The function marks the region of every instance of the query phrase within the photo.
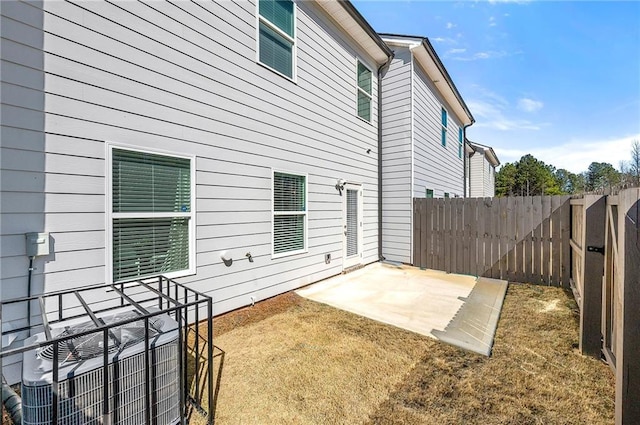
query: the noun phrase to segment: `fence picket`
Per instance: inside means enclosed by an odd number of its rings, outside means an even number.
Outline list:
[[[449,273],[451,272],[451,254],[452,242],[451,237],[452,231],[451,208],[451,198],[445,198],[443,203],[444,207],[444,223],[445,227],[443,228],[444,238],[444,270]]]
[[[542,216],[542,196],[534,196],[532,199],[532,237],[533,255],[532,276],[531,283],[538,284],[542,283],[542,273],[541,269],[542,263]]]
[[[561,256],[560,235],[560,213],[561,199],[558,197],[553,197],[552,200],[551,228],[552,240],[551,244],[552,270],[551,284],[555,286],[560,286],[560,260]]]
[[[496,279],[500,278],[500,225],[501,211],[499,198],[493,198],[493,207],[494,211],[491,215],[492,220],[491,231],[492,237],[491,242],[492,246],[491,267],[491,277]]]
[[[509,197],[507,201],[507,269],[508,269],[506,277],[509,281],[516,281],[516,272],[515,274],[516,266],[516,238],[517,234],[516,229],[516,224],[515,201],[513,197]]]
[[[570,201],[570,197],[566,196],[562,198],[562,203],[560,215],[561,223],[561,242],[562,246],[561,251],[561,273],[562,285],[565,289],[570,287],[569,281],[570,271],[569,263],[570,265],[570,241],[569,243],[570,235],[570,218],[571,214]]]
[[[499,276],[496,278],[503,279],[507,279],[508,262],[508,229],[507,225],[508,203],[508,199],[503,197],[499,199],[500,214],[499,219],[499,238],[500,242],[499,249]]]
[[[547,197],[542,197],[542,208],[541,212],[543,217],[541,238],[542,248],[542,283],[546,285],[550,284],[550,246],[551,242],[550,231],[551,202],[551,198]]]

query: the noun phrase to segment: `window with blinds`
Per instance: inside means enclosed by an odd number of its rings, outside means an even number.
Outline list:
[[[259,0],[258,9],[259,14],[258,31],[258,41],[259,61],[268,67],[290,78],[294,78],[295,34],[295,22],[294,5],[293,1],[287,0]]]
[[[357,112],[359,117],[370,122],[371,120],[372,92],[372,72],[364,65],[359,60],[357,63]]]
[[[348,189],[346,192],[346,233],[347,257],[359,254],[358,249],[358,243],[359,239],[358,230],[358,195],[359,191]]]
[[[306,185],[306,176],[274,171],[273,176],[273,255],[278,256],[306,251],[307,206]]]
[[[111,199],[112,263],[113,281],[117,281],[190,270],[192,262],[191,244],[193,223],[191,178],[191,159],[131,150],[113,148],[111,154]]]

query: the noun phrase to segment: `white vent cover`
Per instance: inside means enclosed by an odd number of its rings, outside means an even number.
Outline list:
[[[103,332],[97,332],[59,344],[59,361],[58,370],[59,392],[58,400],[59,410],[58,423],[72,425],[103,424]],[[144,319],[112,328],[108,346],[109,356],[109,403],[112,424],[137,425],[145,422],[145,366]],[[152,378],[152,422],[159,424],[174,424],[180,421],[179,355],[178,324],[167,315],[160,315],[149,319],[150,325],[150,370]],[[23,413],[23,424],[51,424],[51,386],[53,375],[53,346],[47,346],[42,349],[27,351],[23,357],[22,403]],[[97,328],[93,322],[84,322],[52,330],[52,338],[58,338]],[[140,316],[135,311],[128,311],[101,318],[107,324],[112,324]],[[39,334],[27,339],[26,344],[46,342],[45,334]]]

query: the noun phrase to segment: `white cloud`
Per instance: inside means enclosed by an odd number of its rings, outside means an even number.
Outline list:
[[[531,0],[488,0],[489,4],[505,3],[528,4]]]
[[[489,19],[489,26],[492,27],[497,25],[495,18],[496,17],[491,16]]]
[[[492,59],[502,58],[503,57],[508,56],[508,53],[504,51],[483,51],[481,52],[477,52],[470,56],[461,56],[453,57],[454,60],[467,61],[481,60]]]
[[[446,27],[447,29],[451,29],[455,27],[456,27],[456,25],[450,22],[447,22]]]
[[[437,43],[448,44],[456,44],[457,42],[455,39],[446,37],[433,37],[435,38],[430,38],[430,40]]]
[[[631,150],[631,144],[633,140],[640,140],[640,134],[623,137],[618,137],[600,140],[574,139],[563,144],[551,147],[543,147],[528,149],[506,149],[494,148],[502,163],[518,161],[523,155],[531,154],[538,159],[559,169],[563,168],[575,173],[586,171],[592,162],[606,162],[618,168],[620,161],[629,159]]]
[[[511,117],[507,115],[508,108],[508,104],[493,101],[483,100],[470,100],[466,102],[469,108],[476,119],[475,128],[486,128],[503,131],[524,130],[529,130],[536,131],[549,124],[544,123],[535,123],[529,120],[522,119]]]
[[[527,112],[535,112],[541,109],[544,105],[542,101],[537,101],[532,99],[526,98],[522,98],[518,100],[518,104],[517,105],[519,109],[524,111]]]
[[[465,53],[467,49],[465,48],[453,48],[447,51],[448,56],[449,55],[454,54],[458,54]]]
[[[467,105],[476,119],[473,128],[485,128],[502,132],[513,131],[536,131],[548,126],[548,123],[540,122],[534,122],[530,120],[514,116],[514,109],[508,100],[502,96],[492,91],[478,85],[472,85],[471,87],[473,94],[468,95]]]

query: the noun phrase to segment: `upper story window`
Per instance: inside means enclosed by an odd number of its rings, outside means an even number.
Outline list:
[[[295,6],[293,1],[289,0],[259,0],[258,13],[259,17],[258,27],[258,56],[259,62],[279,73],[291,79],[294,79],[295,61]]]
[[[357,113],[359,117],[369,122],[371,121],[372,99],[372,72],[363,64],[359,61],[357,61]]]
[[[188,157],[168,155],[111,147],[110,192],[111,200],[109,225],[111,229],[110,233],[112,282],[163,274],[172,277],[195,273],[195,232],[192,179],[193,173],[193,159]]]
[[[458,156],[461,160],[463,153],[463,144],[464,146],[463,139],[463,129],[461,128],[459,128],[459,139],[458,152]]]
[[[307,250],[307,206],[306,175],[302,175],[273,171],[273,256],[275,257],[303,252]]]
[[[446,147],[447,132],[447,128],[448,120],[447,111],[443,108],[441,108],[441,119],[442,123],[441,140],[441,144]]]

